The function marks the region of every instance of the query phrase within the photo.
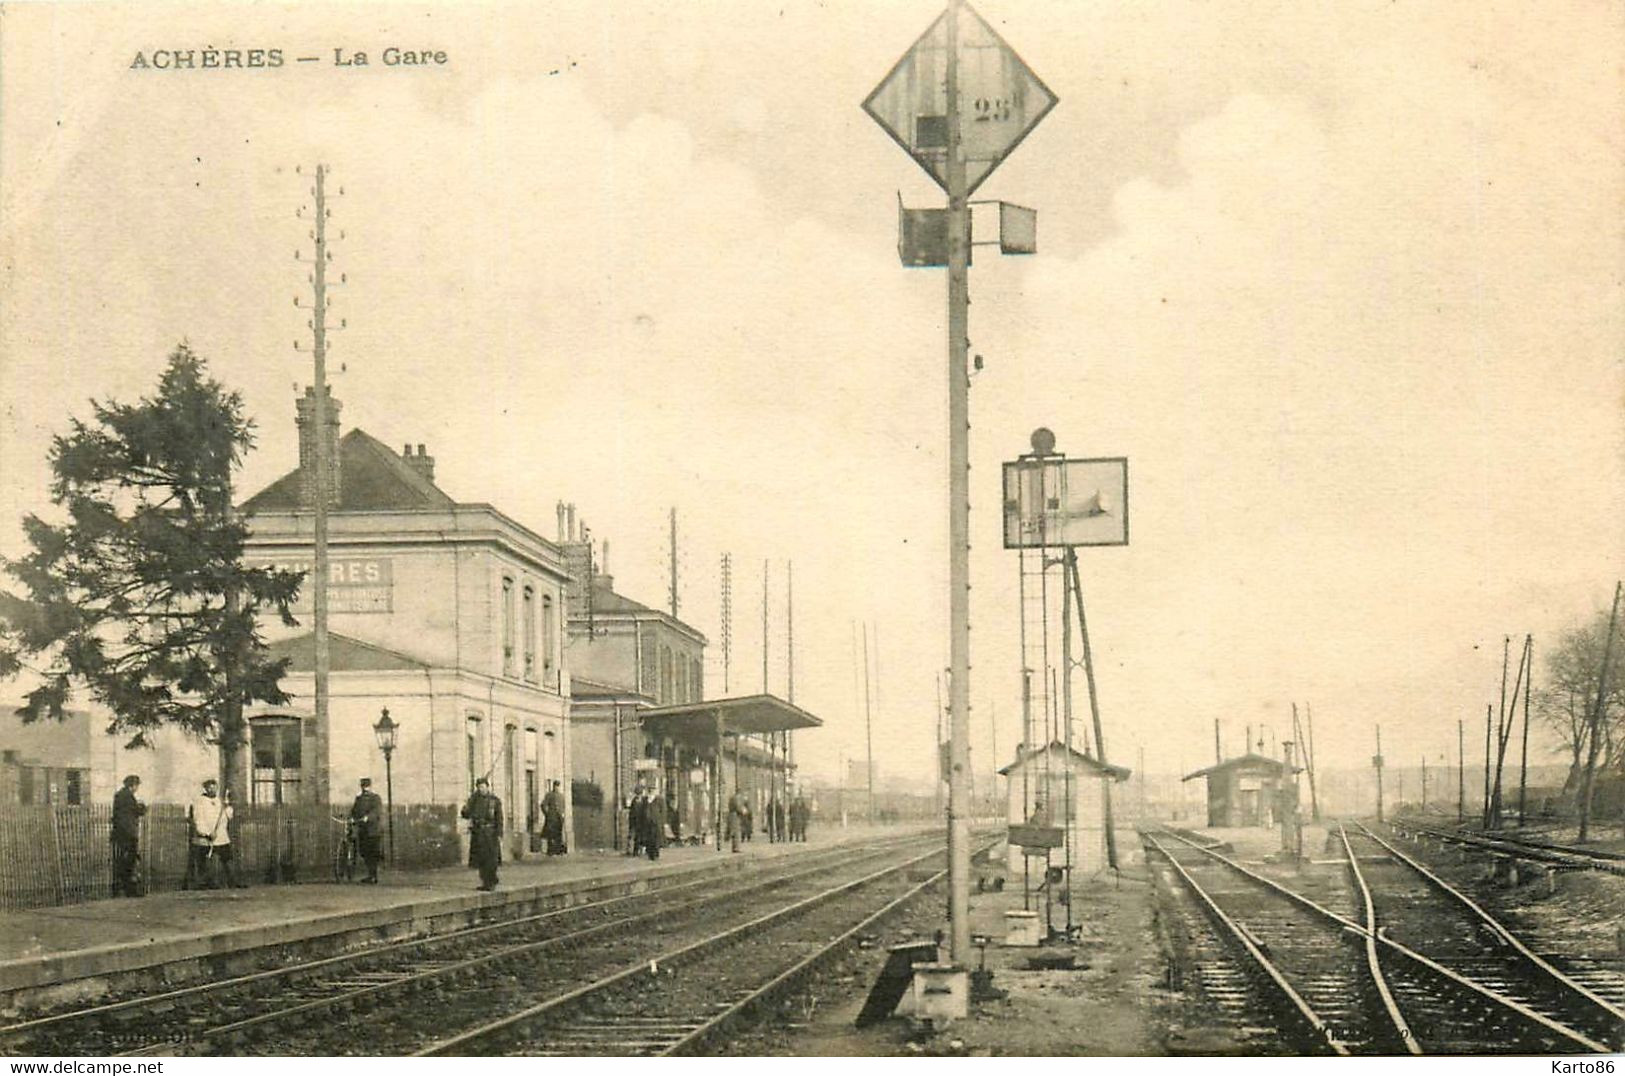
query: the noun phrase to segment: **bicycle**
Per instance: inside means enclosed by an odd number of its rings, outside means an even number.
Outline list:
[[[359,857],[359,849],[355,820],[333,816],[333,823],[344,825],[344,833],[335,845],[333,860],[333,874],[335,882],[353,881]]]

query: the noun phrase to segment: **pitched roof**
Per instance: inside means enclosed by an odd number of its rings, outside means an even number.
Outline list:
[[[416,470],[386,444],[357,428],[344,435],[339,444],[340,469],[338,510],[366,511],[453,507],[456,502]],[[245,501],[241,506],[244,511],[284,512],[301,510],[302,471],[296,468]]]
[[[572,699],[578,700],[597,699],[616,699],[627,698],[647,701],[652,704],[652,697],[629,688],[624,688],[572,674],[570,682]]]
[[[428,668],[428,663],[399,652],[339,634],[329,632],[329,667],[335,671],[415,671]],[[270,659],[290,658],[290,671],[306,672],[314,669],[314,632],[271,642],[267,648]]]
[[[663,610],[652,607],[616,592],[613,588],[613,576],[596,574],[592,577],[592,593],[591,600],[593,617],[620,616],[643,617],[660,619],[697,638],[704,645],[705,635],[697,628]],[[585,612],[574,612],[569,619],[574,624],[579,625],[587,620]]]
[[[1233,769],[1246,768],[1261,770],[1273,770],[1277,773],[1284,769],[1284,763],[1279,760],[1254,753],[1225,760],[1212,766],[1199,770],[1185,776],[1182,780],[1186,781]]]
[[[1000,775],[1007,776],[1020,769],[1032,759],[1043,756],[1047,751],[1069,752],[1074,761],[1094,770],[1098,773],[1119,782],[1127,780],[1131,773],[1129,769],[1103,762],[1086,753],[1068,747],[1060,741],[1054,741],[1047,746],[1022,750],[1015,761],[998,771]]]

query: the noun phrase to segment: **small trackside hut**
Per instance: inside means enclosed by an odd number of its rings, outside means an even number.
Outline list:
[[[1057,828],[1064,838],[1048,857],[1048,866],[1066,869],[1076,866],[1075,878],[1081,879],[1108,868],[1104,798],[1106,782],[1125,782],[1132,771],[1099,760],[1055,740],[1047,748],[1021,749],[1016,760],[999,771],[1006,779],[1008,824],[1013,827],[1030,826]],[[1010,871],[1019,874],[1023,867],[1023,850],[1013,841],[1008,851]],[[1024,803],[1032,802],[1033,810],[1024,813]]]
[[[1245,827],[1271,827],[1276,822],[1284,766],[1282,762],[1259,754],[1249,753],[1186,775],[1184,781],[1207,778],[1207,825],[1212,828]]]

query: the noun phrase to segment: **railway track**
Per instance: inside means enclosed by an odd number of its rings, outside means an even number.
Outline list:
[[[1259,989],[1257,1004],[1285,1015],[1282,1028],[1305,1047],[1333,1053],[1541,1053],[1606,1052],[1619,1045],[1622,1027],[1617,1008],[1555,967],[1513,947],[1522,944],[1480,910],[1472,925],[1451,917],[1472,901],[1364,829],[1353,838],[1339,830],[1346,872],[1295,875],[1292,888],[1186,838],[1170,833],[1174,848],[1147,833],[1147,847],[1165,858],[1231,944],[1232,954],[1245,954],[1245,978]],[[1391,862],[1363,865],[1355,844],[1376,844]],[[1412,945],[1389,934],[1393,925]]]
[[[1362,846],[1387,856],[1389,861],[1369,864],[1374,896],[1387,939],[1423,951],[1448,969],[1607,1048],[1625,1047],[1625,979],[1596,972],[1579,977],[1539,954],[1470,897],[1417,860],[1361,824],[1343,835],[1351,851]],[[1515,1053],[1517,1039],[1502,1035],[1504,1005],[1477,1004],[1468,996],[1442,1004],[1436,974],[1418,979],[1403,962],[1395,962],[1396,988],[1407,997],[1419,1038],[1439,1053],[1504,1049]],[[1469,1038],[1462,1038],[1475,1023],[1478,1030]]]
[[[1625,874],[1625,853],[1553,843],[1501,834],[1476,834],[1415,824],[1400,818],[1391,823],[1395,831],[1408,836],[1424,837],[1493,855],[1520,859],[1560,870],[1596,870],[1617,874]]]
[[[1185,837],[1171,834],[1173,847],[1147,834],[1147,845],[1168,860],[1208,912],[1251,958],[1251,978],[1289,1019],[1289,1031],[1299,1046],[1335,1055],[1405,1052],[1403,1030],[1395,1025],[1369,970],[1364,949],[1352,943],[1349,925],[1359,914],[1349,887],[1339,879],[1318,885],[1320,900],[1335,905],[1331,910],[1311,899],[1283,900],[1273,883]]]
[[[817,892],[691,940],[613,968],[592,981],[451,1036],[428,1042],[415,1052],[419,1056],[498,1054],[530,1056],[665,1056],[693,1051],[732,1021],[787,989],[825,958],[942,879],[946,871],[936,866],[923,880],[915,880],[909,869],[942,857],[939,852],[902,863],[895,863],[845,879],[833,879]]]
[[[895,857],[922,844],[919,836],[855,847],[845,846],[764,864],[760,869],[729,879],[705,877],[637,894],[596,901],[522,918],[295,964],[227,979],[59,1012],[0,1027],[0,1052],[15,1056],[252,1052],[274,1036],[279,1049],[296,1040],[310,1040],[314,1053],[377,1052],[377,1036],[362,1032],[351,1049],[344,1049],[343,1030],[352,1015],[408,997],[467,982],[488,969],[518,968],[542,958],[557,966],[590,961],[587,951],[616,938],[689,916],[718,901],[755,899],[821,876],[847,862]]]

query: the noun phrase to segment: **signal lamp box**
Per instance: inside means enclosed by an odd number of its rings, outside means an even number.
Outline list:
[[[908,209],[899,202],[898,253],[902,265],[907,268],[928,267],[946,267],[948,263],[948,210],[943,208]],[[967,265],[971,262],[970,214],[967,212],[966,241]]]

